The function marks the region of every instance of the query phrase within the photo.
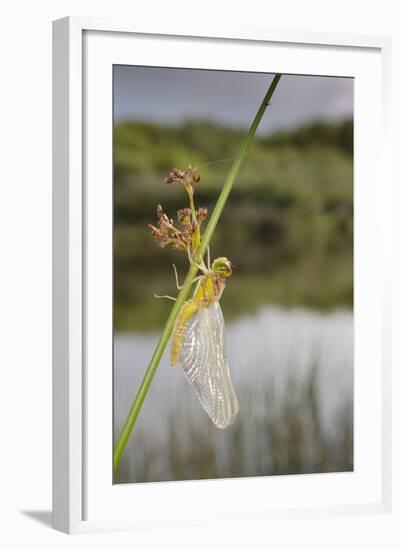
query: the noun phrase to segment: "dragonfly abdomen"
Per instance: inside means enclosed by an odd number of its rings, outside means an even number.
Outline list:
[[[179,358],[181,352],[182,344],[186,326],[189,320],[197,311],[199,307],[197,303],[192,299],[187,302],[182,308],[177,319],[173,330],[172,341],[170,352],[170,361],[172,366],[176,365]]]

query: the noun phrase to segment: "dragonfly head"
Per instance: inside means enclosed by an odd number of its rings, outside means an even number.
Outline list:
[[[212,264],[212,271],[217,274],[221,277],[223,278],[227,278],[231,276],[232,272],[232,267],[231,263],[227,258],[223,257],[218,257],[220,258],[215,259]]]

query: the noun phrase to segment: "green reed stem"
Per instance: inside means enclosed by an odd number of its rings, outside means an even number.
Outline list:
[[[175,321],[190,291],[191,284],[197,273],[198,269],[191,265],[184,282],[184,287],[179,293],[162,332],[148,367],[145,373],[121,432],[114,451],[114,473],[116,474],[125,447],[127,443],[155,373],[171,335]],[[261,120],[280,79],[282,75],[278,74],[274,77],[251,125],[237,157],[232,166],[223,187],[203,236],[197,256],[197,260],[203,257],[210,242],[217,224],[241,166]]]

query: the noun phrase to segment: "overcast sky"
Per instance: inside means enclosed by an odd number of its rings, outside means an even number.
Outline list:
[[[180,124],[189,119],[209,119],[226,125],[238,127],[248,127],[272,79],[272,75],[260,73],[244,73],[236,72],[125,66],[114,66],[114,112],[115,122],[133,119],[147,120],[169,124]],[[353,80],[349,78],[283,75],[271,102],[273,107],[267,113],[261,123],[259,131],[264,134],[275,130],[295,127],[314,120],[340,120],[353,115]]]

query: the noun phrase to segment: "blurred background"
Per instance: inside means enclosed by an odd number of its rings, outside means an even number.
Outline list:
[[[236,266],[220,303],[226,320],[227,351],[232,378],[238,394],[240,412],[234,425],[223,431],[214,428],[180,370],[169,367],[167,352],[158,369],[125,452],[116,483],[345,471],[353,470],[353,80],[347,78],[283,75],[244,163],[214,235],[211,247],[212,257],[227,256]],[[183,188],[163,183],[170,169],[221,161],[199,169],[201,180],[196,189],[196,204],[212,210],[232,162],[273,76],[257,73],[114,66],[114,436],[116,440],[171,307],[171,301],[154,299],[154,293],[176,295],[173,262],[183,280],[188,266],[185,254],[155,246],[146,224],[156,222],[155,206],[160,203],[171,218],[187,203]]]

